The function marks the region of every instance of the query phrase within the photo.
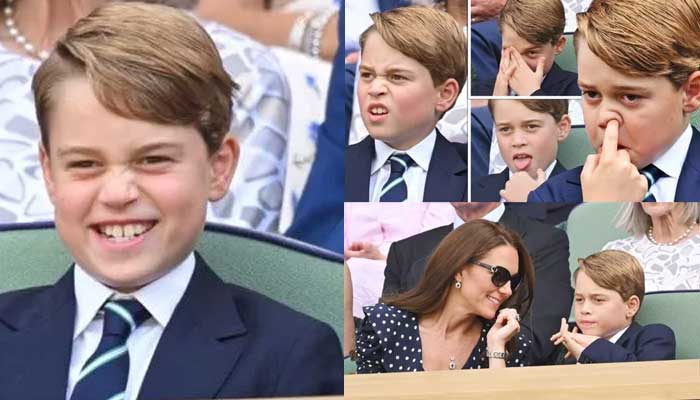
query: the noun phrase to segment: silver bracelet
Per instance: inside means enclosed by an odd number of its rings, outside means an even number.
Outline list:
[[[288,47],[301,51],[303,43],[304,35],[307,29],[308,29],[309,21],[313,14],[313,12],[309,11],[298,16],[295,20],[290,30],[288,38]]]
[[[316,58],[320,55],[321,42],[323,31],[331,16],[337,12],[334,8],[330,8],[314,15],[310,20],[304,33],[301,50],[312,57]]]
[[[505,360],[508,356],[509,355],[508,351],[501,352],[495,351],[489,351],[487,348],[486,354],[487,358],[503,359]]]

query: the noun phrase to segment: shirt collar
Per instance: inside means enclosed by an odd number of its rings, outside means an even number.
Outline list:
[[[374,140],[375,152],[375,157],[372,164],[371,174],[374,174],[385,165],[390,156],[395,153],[406,153],[412,158],[416,165],[425,171],[427,171],[429,166],[437,134],[434,128],[424,139],[406,151],[400,151],[393,148],[380,140]]]
[[[122,294],[98,281],[77,264],[75,264],[74,275],[74,283],[77,308],[73,339],[77,338],[87,327],[101,309],[104,303],[111,297],[124,298],[135,298],[146,308],[154,319],[164,328],[171,318],[175,308],[184,294],[195,268],[195,261],[194,254],[190,253],[188,257],[177,266],[161,277],[153,282],[128,295]]]
[[[545,179],[549,179],[550,176],[557,163],[556,158],[555,160],[551,162],[544,172],[545,174]],[[511,178],[513,174],[513,172],[508,169],[509,173],[509,178]]]
[[[692,136],[692,126],[689,124],[681,135],[671,147],[653,162],[654,165],[668,175],[668,176],[676,179],[680,177],[681,171],[689,149]]]
[[[500,203],[496,208],[492,210],[483,217],[481,218],[491,222],[498,223],[503,215],[505,211],[505,207],[503,203]],[[453,229],[457,229],[460,226],[465,223],[457,214],[454,219],[453,225]]]
[[[629,326],[628,324],[628,326],[619,331],[607,340],[612,343],[616,343],[627,330],[628,330]]]

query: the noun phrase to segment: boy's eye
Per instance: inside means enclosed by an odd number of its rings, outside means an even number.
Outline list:
[[[68,168],[71,169],[85,169],[92,168],[97,166],[97,162],[92,160],[79,160],[75,161],[72,161],[68,163]]]
[[[628,95],[623,95],[623,101],[628,102],[628,103],[635,102],[641,99],[641,96],[632,94],[626,94]]]
[[[531,51],[527,51],[527,56],[533,57],[538,55],[539,53],[538,51],[534,50],[529,50]]]
[[[390,77],[391,79],[397,81],[404,80],[408,79],[405,76],[396,74],[392,74]]]
[[[368,72],[361,72],[360,75],[361,78],[364,79],[368,79],[372,77],[372,74]]]
[[[511,128],[509,127],[502,127],[498,129],[498,132],[503,134],[507,134],[511,132]]]
[[[526,126],[526,130],[527,129],[531,131],[535,130],[539,128],[539,126],[534,124],[530,124]]]
[[[583,298],[579,297],[577,298],[575,298],[575,302],[579,303],[583,301]]]
[[[141,161],[141,164],[148,165],[154,165],[161,164],[172,161],[173,160],[169,157],[163,156],[146,156],[148,157],[144,157]]]
[[[582,92],[582,96],[587,99],[592,100],[598,99],[599,97],[599,93],[597,92],[585,90],[583,91]]]
[[[601,303],[605,301],[605,299],[601,298],[596,298],[593,300],[597,303]]]

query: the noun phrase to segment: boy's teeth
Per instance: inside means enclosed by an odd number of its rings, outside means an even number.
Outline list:
[[[143,233],[147,230],[147,226],[140,224],[127,224],[125,225],[110,225],[102,226],[100,230],[104,234],[114,239],[121,239],[116,241],[122,241],[126,240],[131,239],[135,236]]]

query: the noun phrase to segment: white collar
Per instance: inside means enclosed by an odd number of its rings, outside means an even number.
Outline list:
[[[417,165],[419,167],[425,172],[427,172],[429,166],[436,140],[437,134],[434,128],[424,139],[409,149],[405,151],[396,150],[380,140],[374,140],[375,152],[375,156],[372,162],[371,174],[374,174],[385,165],[390,156],[395,153],[404,153],[409,155]]]
[[[481,219],[496,223],[498,223],[503,215],[505,211],[505,207],[503,203],[500,203],[496,208],[492,210],[484,216]],[[453,229],[457,229],[460,226],[466,222],[457,215],[456,214],[453,224]]]
[[[616,343],[621,337],[628,329],[630,325],[628,325],[628,326],[619,331],[611,337],[607,340],[612,343]]]
[[[158,279],[132,293],[126,295],[119,293],[103,284],[87,273],[83,268],[76,264],[74,270],[74,288],[77,306],[73,340],[82,333],[99,312],[103,304],[112,296],[120,298],[135,298],[146,308],[154,319],[164,328],[171,318],[175,308],[185,292],[195,268],[195,261],[194,254],[190,253],[180,264]]]
[[[654,165],[665,173],[670,177],[678,179],[680,177],[681,171],[689,149],[693,133],[691,125],[689,124],[681,135],[669,149],[656,159],[653,163]]]
[[[545,174],[545,179],[549,179],[554,168],[555,168],[557,161],[555,160],[557,159],[553,160],[545,170],[544,172]],[[513,172],[508,169],[509,173],[509,178],[511,178],[513,174]]]

